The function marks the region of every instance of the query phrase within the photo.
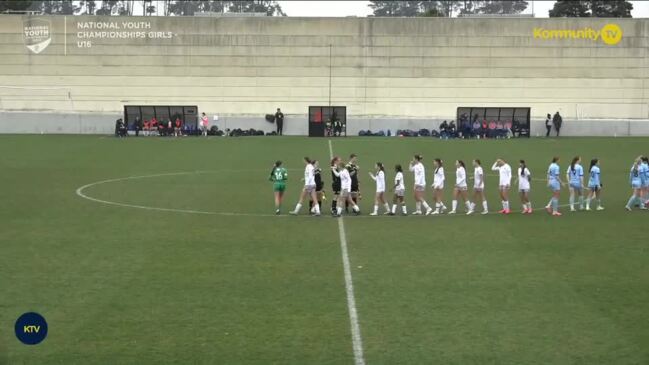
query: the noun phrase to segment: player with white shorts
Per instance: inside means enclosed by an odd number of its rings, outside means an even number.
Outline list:
[[[425,188],[426,184],[425,173],[425,168],[422,162],[423,158],[421,155],[415,155],[413,159],[410,163],[409,170],[414,173],[414,195],[416,203],[416,209],[413,215],[421,215],[422,213],[421,207],[423,206],[426,210],[425,214],[428,215],[432,212],[432,209],[425,200]]]
[[[405,188],[404,179],[402,167],[399,163],[395,167],[395,171],[396,173],[394,181],[394,189],[393,204],[391,212],[392,216],[396,214],[397,205],[401,203],[402,209],[402,214],[407,216],[407,209],[405,203],[404,204]]]
[[[511,183],[512,175],[511,166],[502,159],[497,159],[492,167],[492,171],[499,171],[499,191],[502,203],[503,209],[498,213],[504,214],[508,214],[512,211],[510,211],[509,201],[508,197]]]
[[[434,168],[434,179],[432,187],[434,192],[435,204],[436,210],[431,214],[436,215],[442,213],[447,209],[443,202],[443,193],[445,177],[442,159],[437,158],[433,160]]]
[[[315,217],[320,215],[320,208],[318,203],[316,191],[315,172],[315,168],[311,159],[305,156],[304,160],[305,164],[304,181],[304,187],[302,191],[298,202],[294,210],[288,213],[296,216],[298,214],[302,206],[303,201],[307,196],[311,198],[313,202],[313,207],[311,211]]]

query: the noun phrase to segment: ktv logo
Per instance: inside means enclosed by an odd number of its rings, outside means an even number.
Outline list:
[[[23,21],[23,37],[25,45],[29,50],[36,54],[40,53],[50,45],[51,41],[51,24],[49,20],[34,18],[28,18]]]

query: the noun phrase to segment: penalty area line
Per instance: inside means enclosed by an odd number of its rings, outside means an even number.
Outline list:
[[[350,324],[355,365],[363,365],[365,364],[359,320],[353,285],[353,279],[351,271],[351,266],[348,252],[346,235],[343,217],[337,218],[341,251],[342,257],[347,301]],[[328,140],[330,159],[333,159],[333,150],[331,140]]]

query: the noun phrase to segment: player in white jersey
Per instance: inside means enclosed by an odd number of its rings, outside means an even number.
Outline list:
[[[441,159],[437,158],[433,161],[434,167],[434,180],[432,186],[434,192],[435,204],[436,209],[432,214],[436,215],[444,212],[447,208],[443,202],[443,193],[445,177],[444,172],[443,163]]]
[[[519,165],[517,177],[520,197],[523,210],[522,209],[522,214],[532,214],[532,209],[531,202],[529,198],[529,194],[531,187],[531,173],[527,167],[524,160],[520,160]]]
[[[349,170],[345,168],[345,164],[342,160],[338,160],[339,165],[337,170],[335,166],[331,166],[332,171],[335,176],[340,178],[341,184],[341,191],[338,198],[338,204],[336,210],[336,214],[332,215],[335,217],[340,217],[344,208],[346,203],[351,206],[355,214],[359,214],[360,210],[352,198],[351,192],[352,186],[352,179]]]
[[[503,209],[498,213],[504,214],[508,214],[511,212],[509,204],[509,192],[511,183],[512,173],[510,165],[506,163],[503,159],[497,159],[492,167],[492,171],[499,171],[499,191]]]
[[[432,209],[425,200],[425,188],[426,184],[425,173],[425,169],[423,163],[421,162],[423,158],[421,155],[415,155],[413,159],[410,163],[409,170],[414,173],[414,194],[416,205],[416,209],[413,215],[421,215],[422,213],[421,207],[423,206],[426,210],[426,215],[429,215],[432,211]]]
[[[465,204],[467,210],[466,214],[469,215],[473,213],[472,205],[468,197],[468,192],[467,177],[466,168],[464,162],[460,160],[455,161],[456,171],[456,181],[453,192],[452,210],[447,214],[455,214],[457,207],[457,201],[458,197],[461,197]]]
[[[376,182],[376,189],[374,211],[369,215],[374,216],[378,215],[379,204],[382,204],[385,209],[384,215],[390,214],[390,209],[389,205],[385,200],[384,196],[386,188],[384,167],[381,162],[377,162],[375,166],[376,170],[376,175],[369,173],[370,177]]]
[[[394,189],[393,204],[391,212],[392,216],[396,214],[397,205],[401,203],[402,209],[402,214],[407,216],[407,210],[406,206],[404,202],[405,189],[404,178],[402,167],[399,163],[395,167],[395,171],[396,173],[394,181]]]
[[[480,159],[473,160],[474,172],[474,203],[472,203],[472,211],[475,211],[476,202],[480,201],[482,202],[483,210],[480,214],[488,214],[488,206],[487,201],[484,195],[484,178],[485,178]]]
[[[298,202],[294,210],[288,213],[296,216],[298,214],[302,206],[304,199],[309,196],[312,200],[313,204],[311,211],[315,216],[320,216],[320,208],[318,203],[316,191],[315,172],[315,168],[312,161],[309,157],[304,157],[305,166],[304,179],[304,187],[302,191]]]

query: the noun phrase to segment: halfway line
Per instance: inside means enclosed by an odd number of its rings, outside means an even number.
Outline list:
[[[353,286],[353,282],[349,257],[347,246],[347,242],[343,218],[342,216],[337,219],[338,223],[339,235],[342,257],[347,300],[350,322],[355,365],[364,365],[365,363],[363,352],[362,340],[357,311]],[[330,158],[333,159],[333,152],[331,140],[328,140]]]

